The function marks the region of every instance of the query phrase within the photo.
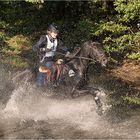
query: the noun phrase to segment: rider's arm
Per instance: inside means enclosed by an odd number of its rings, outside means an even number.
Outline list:
[[[63,46],[62,46],[60,47],[59,47],[57,51],[63,54],[67,54],[69,52],[70,53],[67,47]]]
[[[45,47],[47,40],[46,42],[46,37],[45,36],[41,36],[39,40],[33,47],[33,51],[37,52],[40,51],[45,51]]]

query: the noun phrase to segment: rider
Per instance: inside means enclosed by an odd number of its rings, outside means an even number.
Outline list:
[[[33,50],[37,52],[39,56],[41,67],[42,65],[44,66],[50,70],[51,72],[51,81],[54,81],[55,71],[56,70],[54,62],[54,56],[55,56],[58,44],[57,36],[58,36],[59,31],[57,26],[53,24],[49,25],[49,26],[47,30],[47,35],[45,35],[41,36],[39,41],[34,45]],[[42,86],[46,85],[46,73],[39,69],[38,78],[37,82],[38,86]],[[67,51],[64,52],[67,53]]]

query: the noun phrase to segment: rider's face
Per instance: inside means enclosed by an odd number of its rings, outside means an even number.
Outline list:
[[[59,33],[53,32],[50,33],[50,34],[52,38],[56,38],[58,34]]]

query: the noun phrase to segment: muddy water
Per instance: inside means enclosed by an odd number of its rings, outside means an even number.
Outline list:
[[[55,138],[64,139],[68,138],[73,139],[87,139],[91,138],[106,139],[140,139],[140,121],[139,117],[140,113],[139,110],[130,111],[123,108],[115,108],[115,111],[108,111],[112,107],[107,104],[108,96],[107,97],[109,91],[101,84],[100,86],[98,82],[93,83],[100,88],[103,96],[102,99],[103,99],[105,111],[103,116],[99,116],[96,112],[96,106],[93,100],[92,96],[88,95],[73,99],[68,97],[64,96],[63,92],[55,93],[52,89],[46,90],[41,90],[37,89],[35,85],[30,83],[27,79],[31,73],[29,71],[19,72],[13,76],[10,72],[6,72],[3,68],[1,71],[0,90],[0,119],[0,139],[24,139],[48,138],[57,139]],[[24,73],[23,79],[18,79],[18,75],[22,75]],[[99,79],[94,78],[94,81]],[[90,85],[93,85],[92,80]]]

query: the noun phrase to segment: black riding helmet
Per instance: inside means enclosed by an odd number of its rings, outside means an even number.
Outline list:
[[[56,25],[53,24],[49,25],[49,26],[47,30],[51,32],[58,33],[59,33],[58,27]]]

